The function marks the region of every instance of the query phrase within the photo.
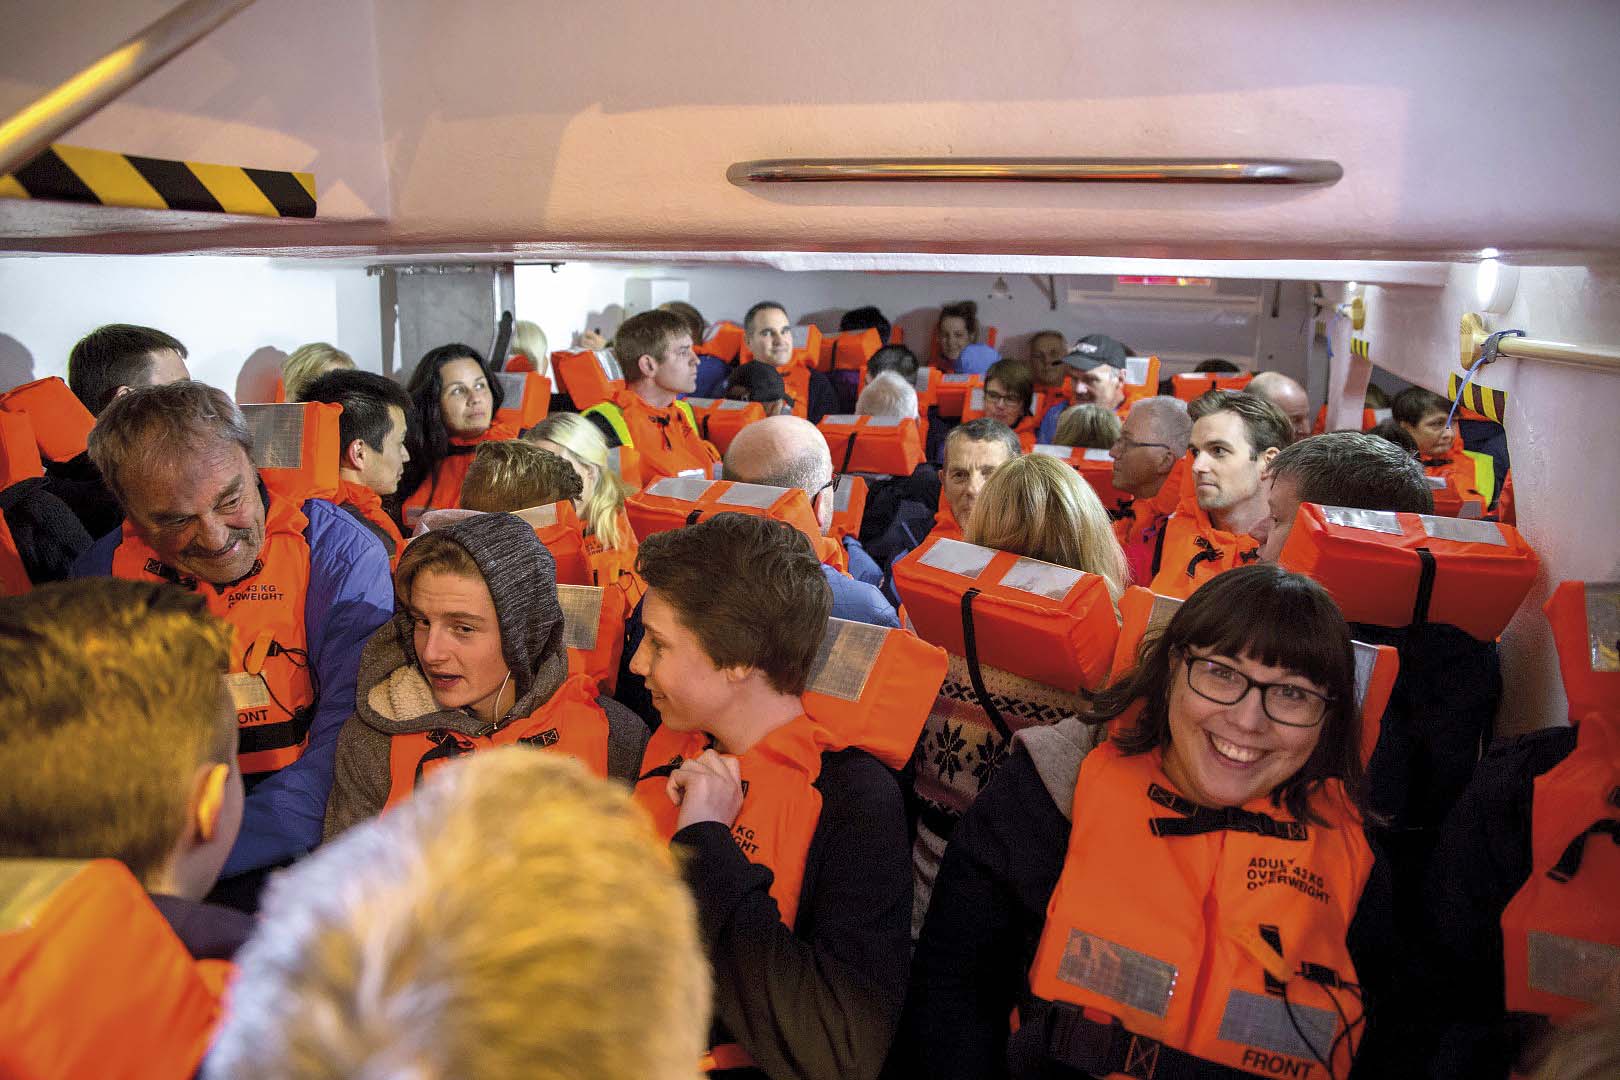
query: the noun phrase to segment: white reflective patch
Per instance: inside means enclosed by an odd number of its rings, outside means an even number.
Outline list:
[[[1386,408],[1371,410],[1373,418],[1375,424],[1383,423],[1392,419],[1392,409]]]
[[[999,581],[1002,585],[1036,595],[1044,596],[1056,601],[1063,600],[1085,575],[1081,571],[1020,556],[1012,565]]]
[[[985,403],[984,390],[980,387],[976,387],[971,392],[969,398],[969,407],[972,411],[983,413],[985,410]]]
[[[807,690],[848,701],[860,700],[888,633],[884,627],[829,617],[826,632],[817,653],[807,684]]]
[[[1152,606],[1150,610],[1144,637],[1161,633],[1182,604],[1180,599],[1154,593]]]
[[[1603,996],[1606,985],[1620,972],[1620,948],[1604,943],[1573,938],[1541,931],[1530,931],[1527,935],[1529,984],[1534,990],[1595,1004]]]
[[[823,416],[821,424],[832,424],[853,426],[859,422],[859,416],[855,414],[830,414]]]
[[[1483,505],[1479,500],[1473,499],[1468,499],[1463,501],[1457,515],[1458,519],[1471,520],[1483,519],[1484,509]]]
[[[240,407],[251,436],[253,447],[253,463],[257,468],[280,469],[299,469],[302,463],[303,435],[306,406],[302,404],[249,404]]]
[[[271,703],[267,685],[261,676],[244,672],[226,674],[225,681],[233,702],[233,707],[238,711],[268,707]]]
[[[802,325],[792,327],[792,339],[796,348],[804,348],[808,347],[810,331],[813,327],[806,325]]]
[[[564,647],[588,651],[596,649],[604,590],[598,587],[560,584],[555,587],[564,618]]]
[[[1079,930],[1071,930],[1055,975],[1059,980],[1095,992],[1120,1003],[1161,1018],[1165,1017],[1177,980],[1177,969],[1170,963]]]
[[[1332,1010],[1293,1003],[1285,1005],[1282,998],[1234,990],[1229,993],[1218,1033],[1220,1039],[1312,1062],[1328,1057],[1338,1026],[1338,1018]]]
[[[679,475],[675,477],[660,478],[646,489],[646,494],[661,496],[686,501],[695,501],[703,496],[714,482],[700,476]]]
[[[716,505],[746,506],[761,509],[767,509],[773,505],[787,493],[789,489],[746,483],[734,483],[716,499]]]
[[[941,378],[941,383],[945,385],[961,386],[970,383],[976,376],[969,374],[944,374]]]
[[[554,503],[533,508],[527,512],[526,519],[531,525],[537,528],[557,525],[559,517],[558,504]]]
[[[939,539],[920,560],[920,564],[972,579],[978,577],[997,554],[994,550],[950,539]]]
[[[843,512],[849,508],[854,486],[854,478],[846,475],[840,477],[834,489],[834,512]]]
[[[1585,603],[1591,663],[1593,672],[1620,672],[1620,583],[1589,583],[1585,584]]]
[[[931,382],[930,368],[920,368],[915,377],[915,386],[919,393],[925,392],[929,389]]]
[[[897,416],[869,416],[866,428],[893,428],[898,427],[905,418]]]
[[[594,350],[593,355],[606,378],[610,380],[623,380],[623,371],[612,349]]]
[[[496,372],[495,377],[502,386],[505,398],[503,408],[521,410],[528,383],[526,373],[514,372]]]
[[[1112,457],[1109,449],[1086,448],[1083,453],[1083,460],[1090,461],[1113,461]]]
[[[1031,453],[1060,459],[1066,462],[1070,460],[1073,454],[1074,448],[1055,444],[1042,444],[1038,443],[1033,446]]]
[[[1441,476],[1434,476],[1430,475],[1425,477],[1430,488],[1435,491],[1444,490],[1447,486],[1447,482],[1445,478]]]
[[[715,404],[718,399],[713,398],[695,397],[688,397],[683,399],[687,404],[695,409],[705,409]]]
[[[734,411],[746,409],[752,402],[748,401],[728,399],[720,402],[719,407],[719,411]]]
[[[1131,356],[1126,358],[1126,369],[1125,382],[1132,385],[1142,385],[1146,383],[1150,367],[1150,357]]]
[[[1333,525],[1399,536],[1403,534],[1397,514],[1390,512],[1366,510],[1332,506],[1322,506],[1323,517],[1326,522]]]
[[[1507,542],[1496,522],[1476,520],[1469,520],[1429,515],[1419,515],[1425,533],[1430,537],[1458,542],[1484,544],[1493,546],[1506,547]]]
[[[1362,708],[1378,655],[1377,647],[1352,639],[1354,666],[1354,682],[1355,698],[1358,711]]]

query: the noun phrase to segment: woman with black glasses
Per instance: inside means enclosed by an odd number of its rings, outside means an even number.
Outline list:
[[[1220,574],[1190,596],[1160,635],[1145,642],[1136,668],[1098,696],[1088,717],[1019,733],[1008,761],[959,822],[945,855],[916,953],[905,1033],[914,1071],[933,1077],[1139,1076],[1221,1078],[1260,1075],[1345,1079],[1365,1040],[1372,993],[1388,966],[1387,876],[1364,834],[1354,662],[1347,626],[1330,596],[1314,582],[1270,564]]]

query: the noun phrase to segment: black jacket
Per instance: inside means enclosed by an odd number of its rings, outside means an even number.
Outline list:
[[[196,960],[233,960],[238,950],[251,934],[256,924],[254,917],[234,908],[159,894],[151,894],[150,899]]]

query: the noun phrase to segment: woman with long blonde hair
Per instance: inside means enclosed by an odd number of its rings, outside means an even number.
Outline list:
[[[1116,604],[1128,583],[1128,565],[1103,507],[1095,492],[1070,465],[1048,455],[1029,454],[1007,461],[986,481],[965,531],[968,542],[1102,576]]]
[[[580,476],[583,488],[574,505],[585,530],[586,550],[601,585],[607,585],[623,575],[632,575],[638,546],[624,509],[626,496],[632,490],[609,465],[607,441],[593,424],[577,413],[557,413],[547,417],[522,435],[525,440],[564,458]]]

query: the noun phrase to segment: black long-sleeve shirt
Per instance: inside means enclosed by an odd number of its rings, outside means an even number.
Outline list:
[[[816,786],[823,797],[822,812],[809,846],[795,927],[787,927],[769,890],[774,877],[768,868],[748,861],[736,845],[727,826],[714,822],[696,823],[676,833],[671,842],[689,850],[686,873],[696,899],[700,928],[715,975],[715,1043],[739,1042],[766,1075],[776,1080],[875,1077],[888,1053],[906,990],[912,884],[907,833],[901,794],[892,773],[874,757],[857,749],[825,754]]]

